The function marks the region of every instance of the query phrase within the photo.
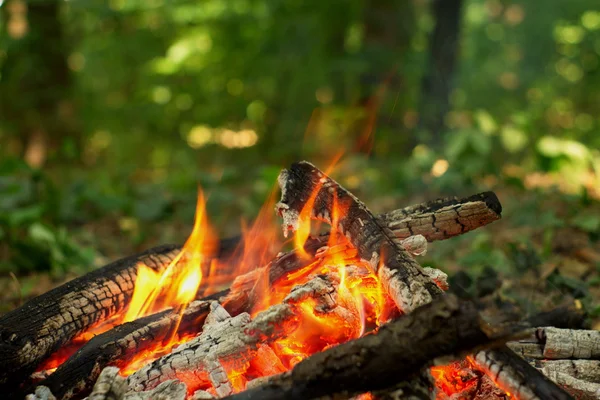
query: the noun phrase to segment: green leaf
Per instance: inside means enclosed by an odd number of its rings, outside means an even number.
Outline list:
[[[600,232],[600,215],[592,213],[583,213],[585,214],[580,214],[571,220],[571,224],[576,227],[581,229],[587,232],[591,233]]]
[[[35,241],[41,243],[50,244],[48,245],[56,244],[57,241],[55,233],[53,232],[47,227],[40,223],[33,223],[29,228],[28,232],[30,237]]]
[[[29,224],[34,222],[40,220],[44,212],[44,206],[40,204],[17,209],[7,212],[7,221],[10,226],[15,227]]]

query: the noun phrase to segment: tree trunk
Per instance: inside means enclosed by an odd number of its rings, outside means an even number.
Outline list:
[[[440,148],[442,144],[442,133],[444,129],[444,119],[450,108],[449,100],[452,88],[456,66],[460,30],[461,12],[463,0],[433,0],[432,13],[435,19],[435,27],[430,37],[429,44],[429,59],[426,71],[422,83],[422,94],[419,113],[420,117],[419,129],[427,133],[430,145],[435,148]]]
[[[55,0],[28,2],[21,0],[8,0],[4,8],[5,27],[6,55],[0,70],[2,77],[0,88],[3,94],[0,100],[0,112],[2,123],[7,125],[8,131],[21,138],[23,156],[30,165],[41,168],[50,152],[56,151],[73,132],[74,111],[70,92],[72,79],[67,60],[69,53],[60,20],[61,1]]]
[[[361,118],[355,123],[352,133],[355,137],[354,150],[358,152],[373,155],[375,132],[383,102],[389,92],[394,99],[400,91],[402,80],[398,73],[398,69],[402,62],[402,57],[409,47],[412,36],[415,29],[415,16],[412,1],[375,0],[366,3],[364,11],[364,56],[367,60],[368,68],[360,75],[360,97],[357,104],[362,110]],[[402,112],[395,108],[394,112],[395,118],[386,118],[383,122],[384,126],[394,131],[400,130]]]

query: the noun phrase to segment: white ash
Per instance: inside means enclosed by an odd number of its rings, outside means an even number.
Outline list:
[[[191,400],[213,400],[217,398],[210,393],[210,392],[203,390],[199,390],[195,391],[191,398]]]
[[[434,281],[439,288],[443,290],[449,290],[449,285],[447,279],[448,279],[448,275],[442,271],[438,269],[430,267],[424,267],[423,270],[424,273],[429,276],[430,279]]]
[[[55,396],[54,396],[49,388],[45,386],[37,386],[34,394],[28,394],[25,398],[25,400],[57,400]]]
[[[401,246],[410,254],[414,256],[421,256],[427,254],[427,249],[428,243],[426,239],[423,235],[419,234],[400,240]]]
[[[232,316],[226,311],[224,307],[221,306],[219,302],[213,301],[210,305],[210,311],[207,317],[206,317],[204,325],[206,326],[210,326],[226,320]]]
[[[178,380],[170,380],[162,383],[155,388],[149,391],[137,392],[128,392],[123,398],[123,400],[186,400],[187,396],[187,388],[186,384]]]
[[[382,285],[390,297],[401,312],[406,313],[412,312],[416,308],[422,305],[432,302],[432,295],[418,282],[413,281],[409,284],[405,283],[399,275],[399,270],[392,270],[385,265],[379,266],[378,276]]]
[[[127,384],[125,379],[119,375],[119,369],[115,367],[106,367],[99,376],[93,388],[91,393],[87,399],[90,400],[102,400],[123,399],[127,391]]]

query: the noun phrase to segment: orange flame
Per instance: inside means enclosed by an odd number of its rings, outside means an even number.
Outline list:
[[[131,302],[123,322],[131,321],[148,314],[169,307],[185,306],[196,297],[202,278],[202,269],[204,262],[214,254],[215,244],[206,216],[204,195],[200,189],[198,196],[194,226],[191,234],[181,251],[165,269],[161,274],[142,264],[138,265],[138,274]]]

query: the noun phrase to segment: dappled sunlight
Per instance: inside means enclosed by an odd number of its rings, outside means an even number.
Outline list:
[[[252,147],[258,142],[258,135],[254,130],[248,129],[244,129],[239,131],[235,131],[228,129],[215,129],[200,125],[192,128],[187,135],[187,142],[190,147],[194,149],[198,149],[209,144],[217,144],[229,149]]]

